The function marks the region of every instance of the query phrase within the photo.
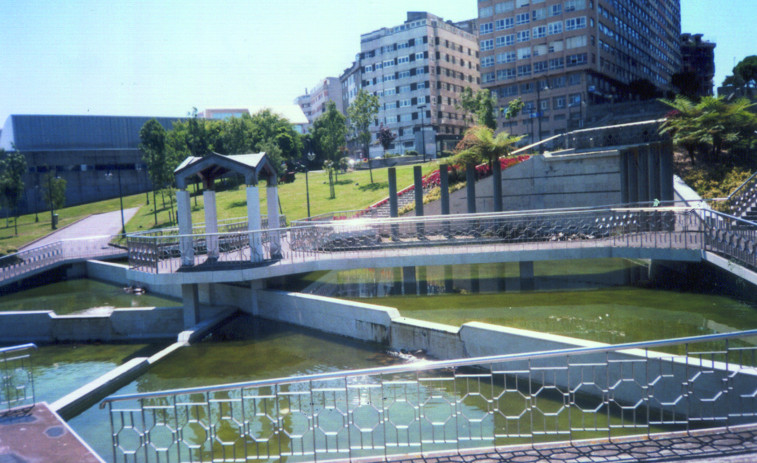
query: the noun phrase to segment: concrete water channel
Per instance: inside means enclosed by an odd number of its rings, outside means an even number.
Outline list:
[[[533,281],[526,286],[518,276],[518,264],[501,264],[414,268],[410,279],[408,269],[370,269],[309,274],[278,280],[280,288],[358,300],[397,308],[403,316],[456,326],[473,320],[611,343],[705,334],[757,328],[757,306],[725,295],[652,288],[647,284],[645,263],[621,259],[582,260],[536,263]],[[363,342],[243,315],[218,329],[201,342],[179,349],[118,390],[118,395],[271,378],[280,378],[338,370],[369,368],[399,361],[386,353],[386,345]],[[142,343],[124,344],[66,344],[42,346],[34,356],[36,386],[39,400],[51,402],[135,357],[150,356],[168,343]],[[16,293],[2,303],[26,304],[26,309],[44,301],[44,308],[61,307],[68,312],[110,305],[175,304],[173,300],[123,294],[122,288],[84,280],[70,280]],[[105,460],[111,460],[110,416],[95,405],[68,422]],[[561,399],[544,396],[539,399],[544,410],[557,405]],[[97,289],[116,298],[116,302],[96,297]],[[467,399],[465,405],[471,413],[482,405]],[[510,439],[497,445],[532,441],[528,439]],[[77,305],[70,303],[85,294],[84,302]],[[526,432],[533,423],[520,423]]]

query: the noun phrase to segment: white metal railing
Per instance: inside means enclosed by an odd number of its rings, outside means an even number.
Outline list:
[[[547,440],[569,440],[731,425],[754,421],[757,416],[757,330],[676,339],[440,361],[428,361],[385,367],[109,397],[100,406],[109,408],[114,461],[132,462],[277,461],[313,461],[447,451]],[[655,349],[672,350],[676,353],[659,353]]]
[[[23,414],[33,407],[35,403],[34,381],[31,358],[31,352],[37,348],[36,344],[30,343],[22,345],[0,348],[0,416]]]

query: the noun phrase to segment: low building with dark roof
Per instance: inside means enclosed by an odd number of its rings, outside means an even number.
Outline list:
[[[120,173],[121,186],[124,196],[151,190],[151,185],[139,146],[139,130],[152,117],[109,116],[38,115],[12,115],[7,118],[0,134],[0,147],[8,151],[20,151],[26,156],[28,172],[24,180],[26,190],[19,206],[19,213],[26,213],[47,210],[40,183],[47,172],[52,171],[67,181],[65,206],[69,206],[112,198],[119,196],[119,186],[116,174]],[[182,118],[154,118],[168,130],[172,129],[173,122]]]

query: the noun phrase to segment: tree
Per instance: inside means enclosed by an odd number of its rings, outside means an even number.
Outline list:
[[[23,178],[27,170],[27,164],[25,156],[21,153],[17,151],[9,152],[6,157],[4,150],[0,149],[0,196],[2,196],[3,204],[7,207],[8,211],[12,210],[15,212],[14,217],[14,234],[18,235],[17,221],[18,219],[17,208],[24,191],[24,183]],[[6,214],[6,222],[8,216]]]
[[[523,109],[525,107],[525,103],[519,98],[515,98],[508,103],[508,106],[505,112],[505,118],[509,120],[517,117]]]
[[[395,134],[389,129],[381,125],[377,134],[377,138],[380,144],[382,145],[384,153],[383,156],[386,157],[386,152],[390,147],[393,142],[396,138],[397,135]]]
[[[338,164],[340,153],[339,148],[345,144],[345,139],[347,132],[346,118],[336,108],[334,101],[329,101],[325,112],[314,121],[311,131],[313,135],[313,140],[330,163],[329,164],[331,199],[335,198],[333,171]]]
[[[699,98],[699,85],[696,73],[691,71],[681,72],[671,75],[671,85],[676,88],[678,93],[692,100],[695,100]]]
[[[55,226],[53,210],[62,208],[65,203],[65,193],[67,186],[67,182],[65,179],[58,177],[53,170],[48,170],[47,174],[41,179],[41,184],[44,202],[50,207],[51,215],[51,226],[54,230]]]
[[[515,144],[523,138],[522,136],[513,136],[506,132],[501,132],[495,136],[492,127],[480,126],[474,126],[467,130],[462,141],[458,145],[460,150],[455,160],[466,165],[473,165],[484,162],[488,162],[492,169],[494,207],[495,213],[503,210],[502,204],[501,181],[501,166],[499,158],[509,156]]]
[[[753,94],[753,90],[757,87],[757,55],[752,55],[746,57],[733,68],[733,74],[725,78],[723,85],[732,86],[743,89],[750,98]]]
[[[146,122],[140,130],[140,141],[139,148],[142,153],[142,158],[146,165],[153,189],[153,200],[154,222],[157,226],[157,213],[156,190],[164,187],[170,183],[173,170],[175,166],[173,162],[169,162],[166,145],[166,129],[154,118]]]
[[[352,104],[348,107],[347,111],[350,124],[355,134],[356,138],[363,148],[363,154],[368,160],[371,184],[373,184],[372,167],[369,151],[369,146],[371,139],[370,126],[373,122],[380,106],[378,97],[369,93],[361,88]]]
[[[496,120],[495,111],[496,99],[487,88],[474,93],[470,87],[466,87],[461,94],[460,102],[456,107],[464,111],[464,120],[473,123],[475,118],[475,123],[496,130]]]

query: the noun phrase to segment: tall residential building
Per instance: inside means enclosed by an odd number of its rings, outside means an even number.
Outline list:
[[[715,73],[714,51],[716,44],[712,42],[702,40],[702,34],[690,34],[686,33],[681,35],[682,71],[690,77],[694,77],[698,88],[697,96],[713,96],[713,80]]]
[[[295,99],[295,104],[299,105],[311,125],[316,119],[326,111],[328,101],[334,101],[337,109],[342,113],[345,111],[342,100],[342,88],[339,78],[333,77],[326,77],[308,92],[300,96]]]
[[[532,142],[582,125],[587,105],[633,100],[669,89],[671,77],[681,68],[680,35],[680,0],[479,0],[479,37],[481,53],[482,87],[491,89],[496,94],[500,108],[505,109],[509,101],[519,97],[526,105],[520,116],[507,121],[502,110],[499,115],[499,126],[514,134],[525,135],[527,141]]]
[[[469,31],[475,31],[475,20],[454,23],[425,12],[407,12],[407,21],[395,27],[384,28],[362,35],[359,61],[362,71],[361,87],[379,97],[381,105],[375,124],[371,128],[373,138],[383,124],[397,136],[389,152],[400,153],[410,150],[431,154],[453,148],[462,135],[465,126],[462,111],[456,107],[464,87],[479,88],[479,53],[477,37]],[[374,144],[371,149],[371,157],[381,156],[382,148]]]

